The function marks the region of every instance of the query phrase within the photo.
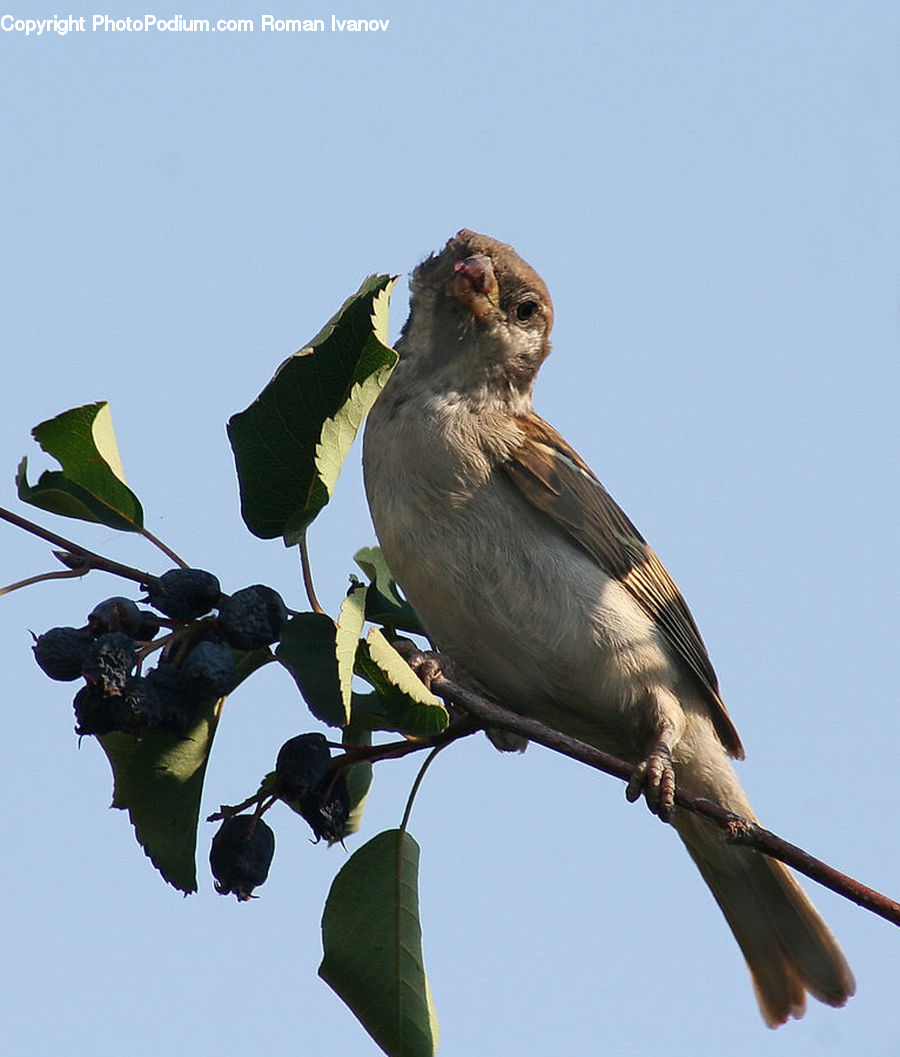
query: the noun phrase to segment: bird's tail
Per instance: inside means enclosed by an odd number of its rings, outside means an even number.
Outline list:
[[[775,1027],[804,1013],[806,992],[828,1005],[840,1007],[856,992],[853,974],[836,940],[792,874],[782,863],[750,848],[727,844],[718,826],[684,809],[676,809],[673,823],[724,914],[747,962],[762,1015],[768,1026]],[[727,766],[717,770],[712,789],[700,789],[685,776],[686,787],[717,802],[744,818],[756,819],[731,767]]]

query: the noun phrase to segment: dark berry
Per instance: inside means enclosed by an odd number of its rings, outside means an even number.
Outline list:
[[[188,621],[201,617],[210,611],[216,604],[220,595],[219,581],[213,574],[203,570],[176,568],[165,573],[148,588],[149,601],[152,606],[173,619],[180,621]]]
[[[96,639],[90,647],[82,672],[89,682],[97,684],[106,695],[117,695],[123,692],[136,659],[135,641],[132,637],[121,632],[109,632]]]
[[[109,710],[117,730],[136,735],[146,731],[159,728],[162,724],[163,714],[163,705],[150,682],[144,676],[130,679],[122,694],[109,698]]]
[[[232,650],[226,645],[209,641],[202,641],[191,649],[181,665],[181,671],[184,685],[188,693],[194,700],[225,696],[237,685],[237,669]]]
[[[287,609],[279,593],[266,585],[253,585],[236,592],[223,602],[219,609],[217,628],[223,640],[235,648],[243,650],[253,650],[277,641],[288,616]]]
[[[150,642],[158,633],[161,626],[160,617],[150,610],[139,610],[140,622],[135,633],[135,638],[141,642]]]
[[[181,669],[174,665],[163,662],[158,667],[147,670],[145,678],[162,706],[160,729],[179,735],[184,735],[192,724],[196,714],[196,702],[185,682]]]
[[[52,679],[60,681],[70,681],[80,677],[92,642],[91,636],[86,630],[69,627],[58,627],[49,630],[37,638],[33,647],[34,656],[41,669]]]
[[[240,902],[252,898],[252,890],[266,881],[275,850],[275,835],[263,819],[247,815],[235,815],[225,820],[213,838],[209,858],[217,892],[223,895],[234,894]]]
[[[277,755],[275,772],[276,776],[276,794],[287,802],[299,801],[314,789],[329,769],[331,762],[331,753],[325,737],[320,733],[305,733],[292,738],[283,744]]]
[[[108,599],[97,605],[87,618],[89,631],[96,637],[109,632],[122,632],[135,638],[141,623],[141,615],[138,606],[128,598],[117,596]]]
[[[105,734],[117,729],[110,707],[111,699],[104,694],[98,685],[89,683],[81,688],[75,696],[73,703],[76,720],[76,731],[77,735]]]
[[[317,733],[309,733],[292,738],[281,747],[277,757],[275,775],[275,793],[308,822],[317,839],[325,838],[331,844],[343,838],[349,813],[349,794],[344,770],[336,771],[331,767],[331,754],[324,735]]]
[[[349,791],[344,770],[335,773],[330,771],[311,794],[304,799],[302,815],[310,825],[317,840],[325,839],[330,845],[344,838],[350,811]]]

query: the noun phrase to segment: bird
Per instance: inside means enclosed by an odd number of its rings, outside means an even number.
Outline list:
[[[375,532],[388,565],[454,679],[500,705],[633,763],[635,772],[625,791],[629,801],[644,796],[650,809],[674,827],[727,920],[747,964],[763,1020],[772,1028],[804,1014],[807,994],[838,1008],[855,992],[854,976],[836,939],[785,865],[749,847],[730,844],[715,824],[674,804],[675,783],[747,819],[757,821],[732,764],[745,754],[697,625],[673,579],[637,529],[568,441],[534,411],[532,388],[549,351],[554,308],[546,284],[510,245],[464,228],[416,267],[410,279],[410,312],[396,344],[399,361],[367,417],[363,447],[364,483]]]

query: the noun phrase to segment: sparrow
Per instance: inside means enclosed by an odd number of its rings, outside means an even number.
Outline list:
[[[626,794],[631,801],[643,795],[652,810],[674,826],[721,909],[745,957],[764,1021],[772,1028],[804,1013],[807,992],[831,1006],[842,1006],[856,989],[851,969],[830,931],[786,866],[752,849],[728,844],[717,825],[674,805],[675,782],[747,819],[756,819],[730,761],[745,756],[698,628],[677,586],[653,551],[581,457],[533,408],[532,393],[538,371],[549,352],[553,310],[546,284],[509,245],[463,229],[412,273],[410,311],[396,347],[400,360],[369,415],[364,436],[364,478],[373,524],[387,562],[454,678],[501,705],[635,764]]]

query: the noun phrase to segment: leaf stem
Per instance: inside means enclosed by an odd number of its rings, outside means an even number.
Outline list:
[[[303,535],[299,543],[299,548],[304,585],[306,592],[312,611],[319,614],[324,614],[325,611],[318,601],[314,586],[309,558],[306,530]]]
[[[431,751],[419,770],[411,789],[400,825],[400,830],[404,832],[406,831],[414,801],[419,788],[429,767],[437,755],[445,746],[443,743],[435,746]]]
[[[142,535],[151,543],[159,549],[180,567],[184,569],[189,567],[185,561],[162,541],[142,525],[138,531]]]

